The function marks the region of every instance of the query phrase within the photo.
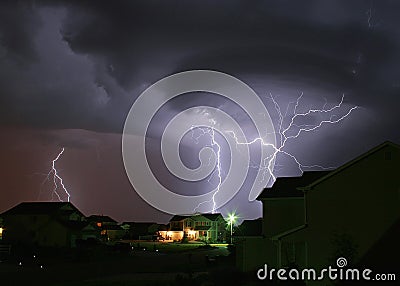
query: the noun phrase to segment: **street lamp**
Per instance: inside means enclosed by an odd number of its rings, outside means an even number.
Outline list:
[[[235,214],[229,214],[228,219],[230,226],[230,242],[232,245],[233,237],[232,238],[233,231],[233,225],[237,217],[236,218]]]

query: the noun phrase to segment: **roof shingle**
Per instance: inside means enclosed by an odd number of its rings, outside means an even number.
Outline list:
[[[304,193],[296,188],[303,187],[308,185],[322,177],[327,175],[332,171],[309,171],[304,173],[299,177],[281,177],[277,178],[272,187],[268,188],[264,188],[263,192],[258,196],[257,201],[265,198],[271,198],[294,197],[303,197]]]

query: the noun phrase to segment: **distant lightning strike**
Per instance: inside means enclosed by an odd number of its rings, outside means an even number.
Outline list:
[[[52,176],[54,186],[52,191],[54,196],[55,194],[58,199],[58,200],[62,202],[63,200],[57,190],[59,189],[59,185],[61,186],[62,191],[66,194],[68,203],[70,200],[70,194],[65,186],[62,178],[59,174],[56,168],[56,163],[63,154],[65,150],[64,146],[58,154],[54,160],[52,160],[52,165],[50,171],[49,171],[45,180],[43,184],[47,181],[49,181]]]
[[[371,0],[370,5],[371,6],[367,9],[366,13],[367,17],[368,28],[370,29],[374,29],[373,28],[379,25],[377,23],[373,23],[374,9],[373,1]]]
[[[369,7],[366,11],[365,13],[367,17],[367,24],[368,30],[373,31],[376,27],[380,26],[380,23],[376,20],[374,19],[376,14],[375,12],[374,5],[373,1],[371,0],[370,3]],[[354,68],[352,69],[352,73],[355,75],[359,73],[359,69],[362,61],[363,61],[364,56],[362,51],[359,51],[359,52],[357,56]],[[367,45],[366,43],[362,43],[362,45]],[[368,38],[367,40],[367,44],[369,42]]]
[[[299,125],[295,123],[296,119],[301,117],[305,117],[312,114],[328,114],[338,109],[342,106],[344,98],[344,94],[339,103],[331,108],[325,109],[326,104],[320,109],[310,109],[306,112],[302,113],[297,112],[298,107],[303,94],[303,92],[297,99],[297,100],[288,104],[285,115],[282,114],[280,107],[274,97],[270,93],[270,98],[272,101],[279,118],[278,125],[278,132],[279,140],[278,145],[266,142],[263,137],[258,137],[249,142],[241,142],[233,131],[227,131],[235,140],[237,145],[250,145],[260,141],[262,146],[270,147],[273,151],[271,155],[267,156],[264,160],[261,168],[271,175],[273,181],[275,181],[276,177],[273,171],[273,163],[279,153],[283,154],[291,158],[297,165],[301,173],[306,168],[332,169],[332,167],[325,167],[318,165],[304,165],[300,163],[296,156],[284,150],[286,144],[289,140],[298,138],[302,133],[314,131],[325,124],[334,124],[339,122],[348,117],[352,111],[358,108],[358,106],[351,107],[345,114],[339,117],[335,115],[331,115],[329,119],[321,120],[318,124],[312,125]],[[284,127],[284,121],[287,116],[290,104],[294,104],[293,114],[287,127]],[[288,135],[287,133],[294,128],[298,128],[294,135]],[[333,118],[337,117],[337,119]]]

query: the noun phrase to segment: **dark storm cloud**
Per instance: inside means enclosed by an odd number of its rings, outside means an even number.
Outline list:
[[[2,4],[0,59],[1,118],[9,123],[58,128],[83,128],[104,131],[120,132],[129,107],[140,92],[157,80],[174,72],[197,68],[215,69],[252,80],[261,87],[258,92],[268,88],[257,81],[260,76],[274,76],[292,83],[351,93],[350,102],[368,107],[375,107],[376,93],[385,94],[384,99],[377,104],[381,111],[388,107],[398,91],[398,68],[393,62],[398,61],[399,34],[397,30],[398,18],[395,12],[400,7],[396,2],[346,1],[325,2],[315,1],[258,1],[200,2],[164,1],[57,1],[28,2],[6,2]]]
[[[30,3],[24,3],[18,2],[6,1],[1,3],[0,16],[0,41],[1,45],[0,54],[0,58],[8,57],[12,58],[17,63],[23,65],[34,60],[38,60],[37,52],[33,42],[33,40],[42,24],[40,18],[35,11],[34,5]]]
[[[1,1],[0,6],[0,126],[5,137],[2,141],[5,161],[14,163],[3,172],[8,180],[3,188],[20,199],[28,199],[19,191],[41,185],[40,180],[34,177],[38,182],[20,180],[19,173],[30,173],[34,170],[48,170],[49,164],[62,146],[66,147],[64,175],[73,192],[73,200],[85,209],[122,211],[129,215],[133,209],[140,218],[156,217],[161,214],[150,207],[133,192],[125,175],[121,157],[120,134],[107,134],[106,132],[121,133],[125,118],[136,97],[152,83],[170,74],[190,69],[214,69],[236,76],[254,88],[266,105],[276,126],[278,115],[268,95],[273,94],[283,110],[304,91],[304,96],[299,107],[302,113],[311,107],[320,108],[326,103],[329,108],[338,103],[342,94],[347,95],[339,115],[355,105],[361,106],[349,118],[336,125],[326,125],[316,132],[288,143],[285,150],[294,154],[303,164],[337,166],[385,140],[400,141],[398,108],[400,89],[400,30],[400,1],[322,1],[318,0],[300,1],[147,1]],[[161,122],[172,117],[186,107],[198,104],[208,104],[233,113],[252,139],[255,135],[254,128],[245,115],[234,109],[229,101],[202,95],[169,102],[156,117]],[[260,216],[259,204],[248,202],[248,183],[227,206],[225,210],[236,209],[246,218]],[[280,177],[298,173],[297,165],[284,156],[277,159]],[[189,152],[192,157],[183,159],[197,164],[197,151],[190,143],[182,144],[182,153]],[[161,134],[164,125],[154,122],[154,133]],[[311,117],[301,123],[316,123],[321,118]],[[153,165],[162,165],[158,157]],[[155,151],[150,156],[158,156]]]

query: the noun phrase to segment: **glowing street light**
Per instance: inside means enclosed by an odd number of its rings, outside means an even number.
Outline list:
[[[232,245],[233,237],[232,238],[233,231],[233,225],[235,222],[237,218],[235,214],[233,213],[231,214],[229,214],[228,218],[228,222],[230,225],[230,242]]]

